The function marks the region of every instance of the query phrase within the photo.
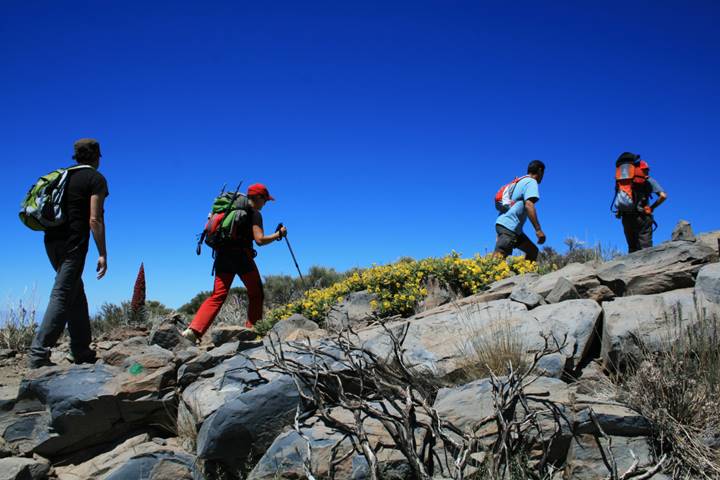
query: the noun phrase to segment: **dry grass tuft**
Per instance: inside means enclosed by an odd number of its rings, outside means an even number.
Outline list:
[[[3,315],[0,321],[0,348],[14,350],[18,352],[26,352],[30,347],[38,326],[36,320],[36,308],[33,301],[24,302],[18,299],[17,303],[10,303],[7,310]]]
[[[462,380],[469,381],[489,377],[491,373],[500,376],[506,375],[511,371],[522,373],[529,367],[527,346],[517,325],[511,318],[498,318],[485,325],[480,326],[474,325],[471,319],[473,312],[458,308],[459,315],[462,317],[463,341],[458,347],[466,360],[460,369],[459,375]]]

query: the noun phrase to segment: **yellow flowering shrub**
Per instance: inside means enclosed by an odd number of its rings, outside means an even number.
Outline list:
[[[408,316],[413,314],[417,305],[427,294],[425,287],[426,281],[429,277],[434,277],[446,284],[455,292],[464,296],[473,294],[483,290],[490,284],[513,275],[537,271],[537,265],[520,257],[511,257],[504,259],[491,254],[486,256],[477,255],[472,258],[462,258],[455,251],[444,257],[419,260],[403,260],[389,265],[375,266],[355,273],[343,280],[327,288],[307,291],[299,300],[271,310],[263,321],[257,326],[260,333],[266,332],[276,322],[298,313],[314,321],[321,323],[333,305],[342,302],[344,297],[351,292],[366,290],[377,295],[378,300],[372,304],[380,317],[396,315]]]

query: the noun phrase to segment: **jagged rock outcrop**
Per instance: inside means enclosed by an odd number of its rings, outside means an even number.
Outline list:
[[[299,424],[302,436],[291,428],[300,396],[295,381],[272,366],[270,350],[281,344],[287,358],[306,366],[317,360],[298,347],[310,343],[337,356],[328,369],[343,373],[343,385],[352,383],[342,352],[328,339],[332,335],[300,315],[277,323],[263,341],[238,341],[235,334],[249,332],[242,328],[216,329],[215,347],[190,345],[171,321],[161,323],[149,333],[138,330],[96,344],[101,361],[95,365],[50,367],[33,371],[22,384],[17,398],[0,402],[0,458],[0,478],[45,478],[51,466],[39,457],[49,458],[57,480],[203,479],[199,465],[233,474],[255,465],[249,479],[303,478],[309,439],[313,472],[318,479],[328,474],[333,448],[347,457],[337,465],[337,480],[368,478],[368,463],[361,454],[351,452],[351,442],[314,415]],[[494,283],[487,291],[448,303],[445,294],[423,304],[412,318],[388,320],[384,326],[366,326],[375,296],[365,292],[351,293],[325,323],[338,331],[351,324],[358,332],[357,341],[384,362],[392,361],[387,331],[397,334],[407,328],[403,357],[415,372],[448,386],[438,391],[433,403],[442,418],[461,429],[472,429],[478,421],[494,412],[490,381],[468,375],[482,361],[478,353],[509,331],[528,360],[545,346],[543,337],[567,343],[558,353],[545,356],[538,365],[539,378],[525,390],[557,403],[565,418],[548,454],[566,470],[553,478],[598,478],[608,475],[592,436],[598,431],[590,416],[591,408],[605,433],[611,436],[620,473],[633,458],[628,453],[631,448],[643,466],[655,462],[647,439],[653,433],[648,419],[599,393],[611,373],[623,370],[629,359],[639,354],[641,347],[656,351],[670,347],[684,331],[720,314],[720,263],[716,263],[718,231],[690,239],[685,228],[676,240],[605,263],[571,264],[549,275],[523,274]],[[384,473],[393,478],[407,478],[409,470],[393,439],[378,421],[367,417],[363,426],[371,438],[386,445],[377,455]],[[332,414],[351,423],[355,420],[351,411],[335,408]],[[541,413],[541,426],[554,429],[553,419]],[[7,361],[16,361],[12,352],[2,352]],[[718,442],[709,431],[707,445]],[[483,433],[492,433],[492,425],[483,427]]]
[[[697,273],[703,265],[717,261],[718,257],[717,251],[699,242],[674,241],[664,243],[652,248],[635,252],[600,265],[597,270],[597,274],[602,283],[608,286],[619,296],[642,295],[660,293],[672,290],[693,287]]]

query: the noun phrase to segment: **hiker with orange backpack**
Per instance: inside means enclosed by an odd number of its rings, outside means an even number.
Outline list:
[[[535,204],[540,200],[539,185],[542,181],[545,171],[545,164],[539,160],[532,160],[528,166],[527,175],[517,178],[510,183],[502,187],[497,193],[495,199],[495,206],[499,213],[495,225],[497,236],[496,240],[495,253],[504,257],[510,256],[515,248],[525,252],[527,260],[535,261],[539,253],[538,247],[523,232],[523,227],[528,217],[535,229],[539,245],[545,243],[546,237],[539,222]]]
[[[654,212],[667,198],[667,194],[657,181],[649,175],[650,169],[648,163],[641,159],[639,155],[629,152],[623,152],[616,162],[616,186],[613,204],[613,211],[617,218],[621,217],[629,253],[652,247],[653,243],[653,232],[656,226],[654,219]],[[658,196],[657,200],[650,206],[653,194]]]
[[[261,211],[267,202],[274,199],[265,185],[259,183],[249,186],[246,196],[239,193],[221,194],[216,200],[207,225],[200,239],[214,249],[214,267],[215,279],[212,294],[202,304],[188,328],[182,332],[182,336],[196,343],[206,333],[225,302],[235,276],[238,275],[246,288],[249,302],[247,315],[246,328],[254,328],[256,322],[262,318],[264,297],[262,281],[254,259],[256,252],[253,248],[253,241],[259,246],[282,240],[287,234],[287,230],[283,225],[272,235],[265,235]],[[198,244],[198,254],[201,248]]]

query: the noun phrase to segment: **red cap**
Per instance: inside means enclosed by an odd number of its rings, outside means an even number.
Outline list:
[[[639,168],[643,170],[649,170],[650,168],[648,164],[648,163],[641,159],[637,165],[638,167]]]
[[[260,183],[255,183],[257,184],[249,185],[247,193],[248,197],[253,196],[262,196],[266,198],[266,200],[276,200],[270,195],[266,186]]]

